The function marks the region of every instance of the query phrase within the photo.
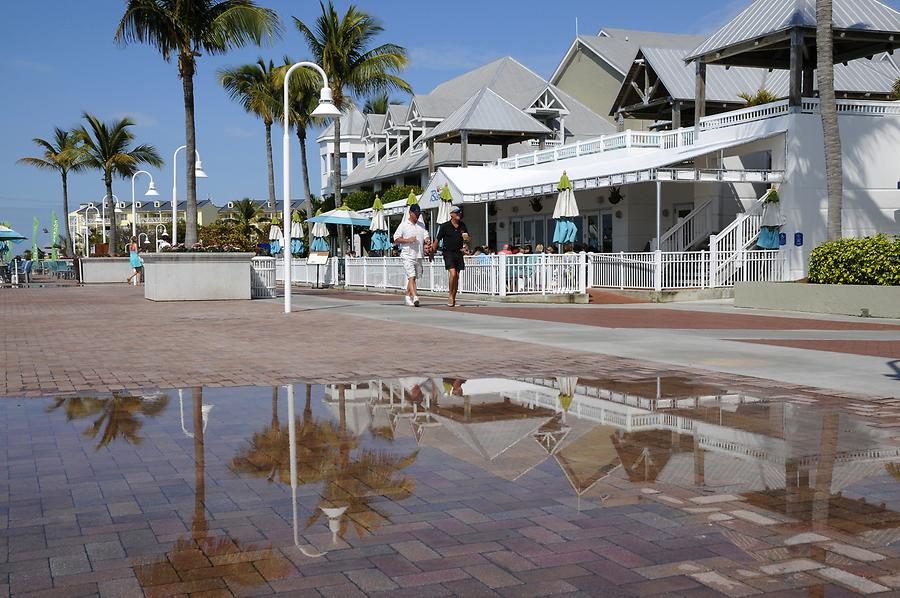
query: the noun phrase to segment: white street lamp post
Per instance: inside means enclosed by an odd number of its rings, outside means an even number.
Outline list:
[[[92,204],[88,204],[85,208],[84,217],[84,253],[85,257],[89,256],[90,243],[89,238],[90,233],[88,223],[88,212],[92,209],[96,212],[98,217],[100,216],[100,211],[97,207]]]
[[[290,196],[290,140],[289,117],[289,79],[294,70],[300,67],[310,68],[316,70],[323,80],[323,87],[321,88],[319,104],[310,116],[317,117],[340,117],[341,113],[334,105],[326,73],[320,66],[314,63],[305,61],[293,64],[286,72],[284,76],[283,114],[283,225],[285,234],[283,243],[284,281],[284,310],[286,314],[291,313],[291,286],[292,272],[289,231],[291,221]]]
[[[177,155],[181,150],[186,149],[186,145],[182,145],[173,153],[173,177],[172,200],[172,239],[171,243],[173,246],[177,244],[177,204]],[[196,178],[208,178],[202,167],[202,162],[200,158],[199,152],[195,149],[195,161],[194,165]]]
[[[101,213],[101,221],[102,241],[105,245],[106,241],[106,200],[110,196],[106,193],[101,201],[102,212]],[[114,194],[112,195],[113,205],[113,213],[111,218],[114,226],[115,216],[115,206],[118,202],[118,197]]]
[[[158,196],[152,175],[148,172],[143,170],[139,170],[132,175],[132,201],[131,205],[132,215],[132,236],[137,236],[136,227],[136,218],[135,183],[136,176],[139,174],[145,174],[150,177],[150,183],[144,196]]]

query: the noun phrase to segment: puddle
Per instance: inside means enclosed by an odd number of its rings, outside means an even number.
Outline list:
[[[364,593],[426,586],[452,593],[545,584],[565,566],[558,590],[571,591],[677,577],[678,588],[705,587],[733,594],[833,584],[854,591],[890,586],[900,533],[900,444],[895,426],[884,418],[863,419],[861,405],[844,412],[808,400],[767,400],[676,377],[630,381],[547,377],[515,379],[408,378],[344,384],[240,388],[202,388],[34,400],[0,400],[1,471],[0,538],[5,555],[0,584],[10,583],[10,593],[105,583],[129,584],[160,595],[220,590],[224,594],[287,592],[351,583]]]

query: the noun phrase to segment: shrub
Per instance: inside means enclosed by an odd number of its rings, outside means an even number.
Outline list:
[[[815,248],[811,253],[809,267],[809,283],[830,284],[882,285],[900,285],[900,237],[892,237],[879,234],[874,236],[857,239],[848,238],[824,243]]]
[[[221,247],[226,246],[238,248],[245,251],[255,251],[255,243],[242,232],[241,227],[237,222],[226,220],[217,220],[207,225],[199,227],[198,235],[200,241],[204,246],[215,247]]]
[[[411,191],[418,195],[422,194],[422,188],[416,185],[406,185],[402,186],[395,186],[388,189],[381,195],[382,202],[385,204],[402,199],[406,199],[409,195]]]
[[[351,210],[357,211],[372,207],[375,197],[375,193],[370,191],[356,191],[351,193],[345,198],[345,202]]]
[[[764,88],[762,88],[753,93],[744,92],[737,94],[741,99],[745,100],[747,107],[755,106],[769,103],[777,101],[779,99],[777,95]]]

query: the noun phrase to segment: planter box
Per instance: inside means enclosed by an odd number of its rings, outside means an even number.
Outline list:
[[[133,273],[133,269],[130,265],[130,261],[128,257],[92,257],[80,259],[80,266],[83,278],[83,282],[87,284],[94,283],[124,283],[126,279]]]
[[[251,263],[252,253],[150,253],[142,255],[145,266],[145,299],[157,301],[222,300],[251,299]]]
[[[734,297],[734,306],[739,307],[860,316],[864,315],[887,318],[900,318],[900,286],[834,285],[781,282],[740,282],[735,284]]]

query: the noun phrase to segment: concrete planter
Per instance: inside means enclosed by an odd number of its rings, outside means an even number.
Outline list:
[[[156,301],[225,300],[244,299],[249,300],[251,296],[251,263],[252,253],[151,253],[142,255],[145,266],[145,298]]]
[[[734,306],[739,307],[836,314],[890,318],[900,318],[900,287],[892,286],[807,284],[786,282],[746,282],[736,283],[734,294]]]
[[[127,257],[92,257],[80,259],[80,266],[83,278],[83,282],[87,284],[96,283],[124,283],[126,279],[133,273],[133,269],[130,264],[130,259]]]

